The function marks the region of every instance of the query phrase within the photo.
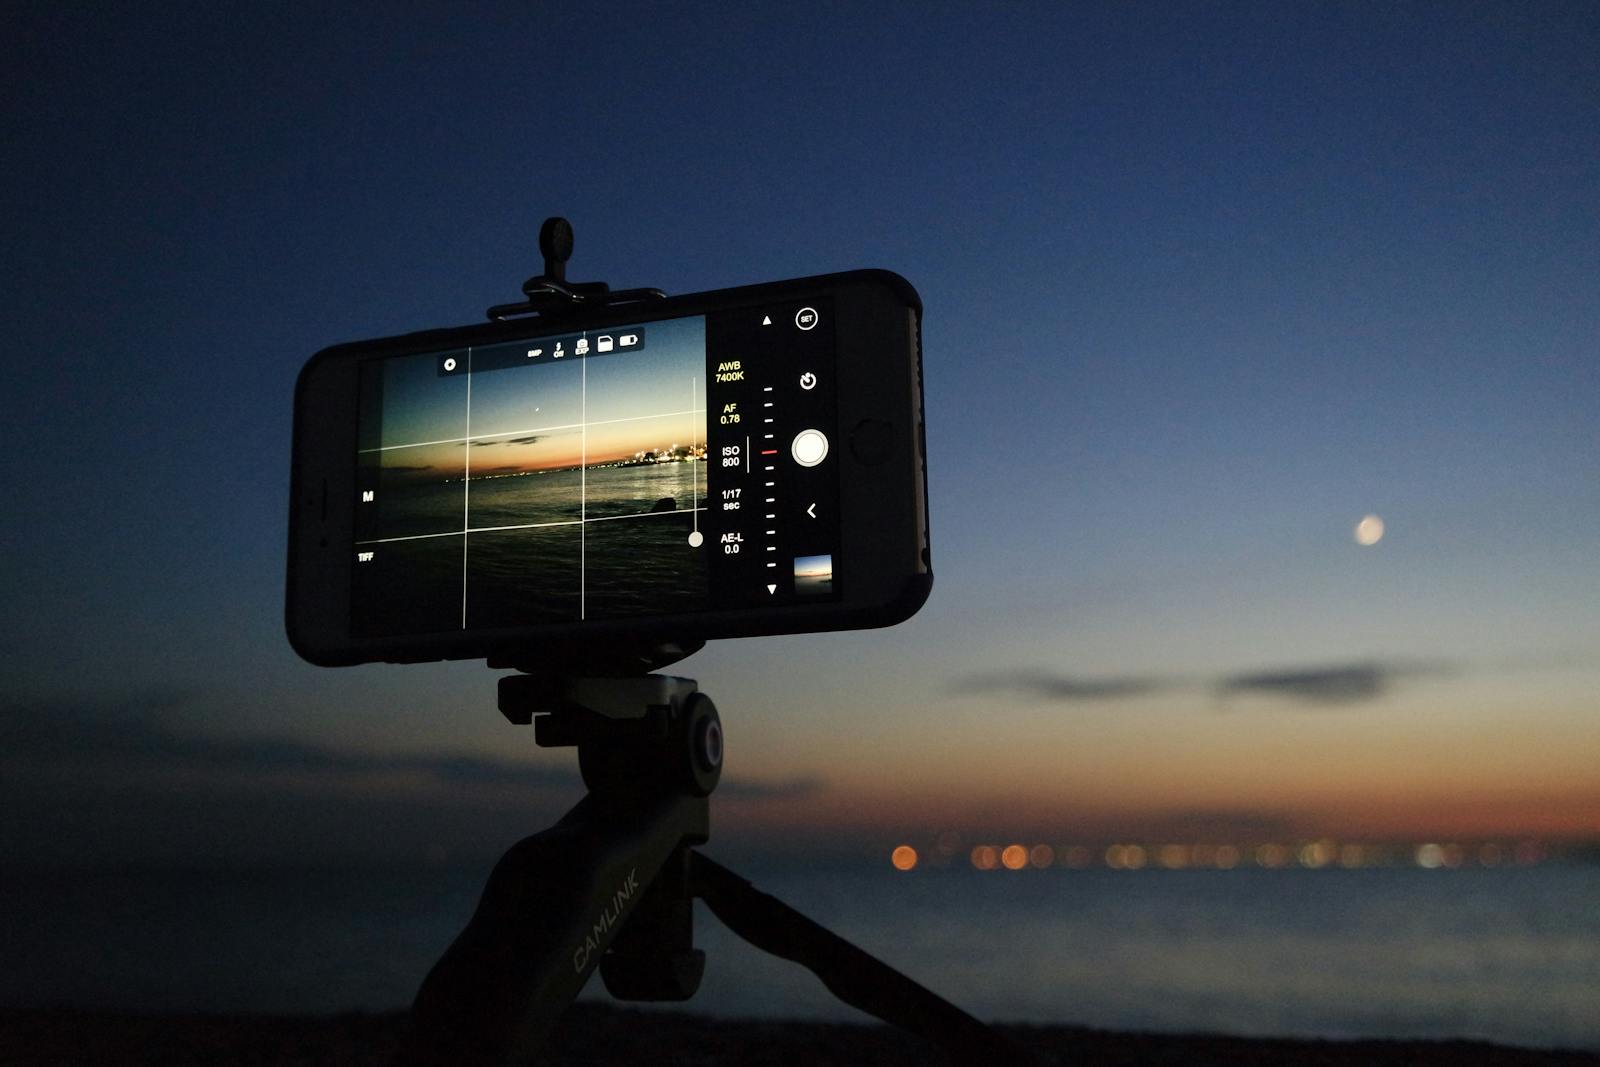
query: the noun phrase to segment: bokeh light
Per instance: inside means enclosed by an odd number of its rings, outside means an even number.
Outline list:
[[[1272,843],[1259,845],[1255,852],[1256,863],[1261,867],[1269,869],[1283,867],[1289,860],[1289,850],[1284,846]]]
[[[1327,839],[1304,844],[1300,849],[1298,856],[1300,864],[1304,867],[1310,869],[1319,869],[1328,865],[1333,859],[1335,855],[1335,844]]]

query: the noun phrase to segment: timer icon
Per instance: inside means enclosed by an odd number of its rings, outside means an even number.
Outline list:
[[[801,388],[808,391],[814,388],[817,383],[817,377],[812,373],[807,371],[800,376],[799,383]]]

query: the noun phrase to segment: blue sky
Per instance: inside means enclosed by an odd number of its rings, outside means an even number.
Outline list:
[[[720,701],[731,733],[728,835],[782,825],[811,840],[887,841],[957,826],[970,834],[1175,828],[1202,816],[1300,833],[1600,834],[1599,571],[1599,173],[1600,19],[1588,4],[893,6],[392,9],[13,13],[4,51],[5,321],[11,326],[4,617],[0,647],[14,802],[1,825],[16,854],[61,859],[120,802],[126,832],[83,840],[153,857],[213,847],[201,810],[239,812],[245,856],[294,855],[280,828],[291,810],[330,856],[367,855],[372,819],[396,827],[393,859],[484,849],[519,828],[525,786],[553,814],[569,797],[568,756],[538,752],[493,712],[493,675],[474,664],[317,670],[294,659],[280,628],[292,381],[309,354],[335,342],[476,321],[539,267],[533,237],[546,214],[575,221],[573,278],[692,291],[873,265],[905,274],[923,295],[935,591],[921,615],[893,631],[724,642],[684,664]],[[1327,671],[1355,668],[1373,684],[1341,702],[1315,698]],[[1350,530],[1368,512],[1389,524],[1378,546],[1357,547]],[[115,758],[89,752],[98,733],[122,739]],[[1231,685],[1275,672],[1285,685]]]

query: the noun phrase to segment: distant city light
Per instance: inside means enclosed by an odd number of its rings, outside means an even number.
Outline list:
[[[1384,537],[1385,527],[1383,520],[1375,514],[1369,514],[1361,519],[1357,524],[1354,531],[1354,536],[1357,543],[1363,546],[1371,546],[1376,544]]]
[[[1283,846],[1269,843],[1259,846],[1255,852],[1256,863],[1260,866],[1266,868],[1276,868],[1284,866],[1288,862],[1289,850]]]
[[[1327,837],[1263,843],[1114,843],[1099,849],[1080,844],[1038,844],[976,845],[968,853],[972,867],[980,871],[1038,869],[1081,870],[1099,865],[1112,870],[1233,870],[1244,864],[1271,870],[1321,870],[1416,867],[1429,870],[1540,864],[1551,857],[1545,845],[1537,841],[1469,843],[1374,841],[1340,842]],[[958,839],[946,831],[922,852],[908,843],[894,848],[891,858],[896,869],[904,871],[923,865],[944,866]]]
[[[891,857],[891,862],[896,869],[902,871],[912,870],[917,865],[918,855],[915,849],[908,845],[900,845],[893,850]]]
[[[1299,851],[1299,860],[1302,866],[1311,869],[1318,869],[1327,866],[1332,860],[1335,854],[1333,841],[1321,840],[1305,844]]]

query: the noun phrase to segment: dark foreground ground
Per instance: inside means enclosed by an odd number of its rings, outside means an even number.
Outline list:
[[[0,1012],[0,1065],[167,1065],[182,1064],[365,1065],[388,1064],[405,1032],[405,1018],[398,1014],[363,1014],[321,1018],[296,1017],[152,1016],[55,1010]],[[568,1011],[537,1064],[548,1065],[648,1064],[654,1067],[792,1067],[932,1067],[952,1061],[917,1039],[883,1027],[818,1023],[714,1020],[686,1013],[628,1011],[600,1004],[581,1004]],[[1069,1027],[1006,1027],[1004,1032],[1051,1064],[1180,1065],[1187,1067],[1282,1064],[1336,1067],[1369,1065],[1473,1067],[1477,1065],[1600,1065],[1600,1053],[1521,1050],[1477,1042],[1352,1041],[1346,1042],[1113,1033]]]

